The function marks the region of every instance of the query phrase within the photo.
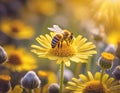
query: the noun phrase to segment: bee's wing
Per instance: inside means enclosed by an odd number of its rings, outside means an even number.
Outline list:
[[[61,33],[64,31],[57,25],[53,25],[53,28],[48,28],[49,30],[54,32]]]

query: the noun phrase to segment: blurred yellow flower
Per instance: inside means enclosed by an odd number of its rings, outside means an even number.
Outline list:
[[[55,83],[57,82],[57,77],[55,73],[51,71],[47,71],[39,70],[38,72],[38,76],[41,77],[41,76],[49,78],[48,79],[48,84]]]
[[[89,70],[87,74],[89,75],[86,76],[82,74],[79,75],[80,79],[72,78],[73,81],[71,83],[71,81],[67,83],[69,84],[66,88],[73,91],[73,93],[119,93],[120,85],[115,85],[114,78],[109,78],[109,75],[108,74],[104,74],[103,76],[103,80],[101,84],[100,82],[100,78],[101,74],[100,72],[96,72],[94,77],[90,71]]]
[[[36,61],[34,57],[23,48],[15,48],[15,46],[11,46],[13,45],[9,46],[6,46],[4,47],[8,55],[8,60],[4,65],[14,71],[15,70],[21,71],[34,69],[38,66],[36,66]]]
[[[102,24],[107,28],[106,32],[111,30],[111,28],[114,29],[112,28],[116,29],[114,28],[120,28],[120,0],[94,0],[91,5],[92,5],[91,8],[91,17],[93,17],[94,21],[98,23],[98,24]]]
[[[23,91],[23,89],[18,85],[16,85],[13,90],[9,90],[11,91],[7,93],[22,93]]]
[[[57,33],[56,32],[54,33],[51,32],[49,36],[49,34],[44,35],[40,35],[40,36],[36,38],[37,42],[41,45],[40,46],[36,45],[32,45],[30,46],[34,49],[30,50],[39,56],[37,57],[46,58],[47,58],[51,60],[56,60],[58,64],[62,64],[60,63],[63,62],[67,65],[65,66],[70,66],[70,61],[73,61],[78,63],[79,62],[87,62],[88,57],[91,56],[93,55],[91,54],[96,54],[96,51],[94,50],[95,46],[92,42],[87,42],[87,39],[82,37],[83,36],[79,35],[72,40],[72,42],[66,41],[64,39],[62,43],[61,41],[61,47],[59,44],[57,45],[53,48],[52,43],[53,43],[53,46],[55,42],[52,41],[56,41],[52,39],[56,38],[54,37]],[[57,25],[53,25],[58,27],[56,28],[55,29],[55,30],[60,29]],[[66,30],[61,30],[64,31],[68,31]],[[53,29],[55,28],[51,28],[49,29]],[[69,46],[68,44],[69,42]]]
[[[24,24],[21,20],[17,20],[16,18],[16,20],[12,20],[11,18],[11,20],[9,19],[4,19],[2,20],[0,26],[1,24],[1,31],[4,32],[4,33],[12,38],[19,39],[28,39],[33,37],[34,35],[34,29],[33,31],[32,27],[29,26]]]
[[[67,8],[67,12],[71,13],[72,14],[73,14],[74,17],[78,20],[82,20],[88,17],[89,16],[89,12],[90,12],[88,8],[89,4],[91,1],[92,0],[65,0],[64,2],[63,0],[63,4],[66,10]],[[86,7],[86,5],[87,5],[87,6]]]
[[[38,12],[36,13],[42,14],[48,16],[49,16],[53,15],[56,11],[57,7],[56,2],[55,0],[29,0],[28,4],[28,8],[33,11]]]
[[[120,31],[119,31],[114,30],[110,32],[107,37],[107,42],[110,44],[114,44],[116,47],[117,45],[120,40]]]
[[[42,83],[41,82],[41,87],[43,87],[43,93],[47,93],[49,91],[47,90],[50,84],[53,83],[57,83],[57,78],[56,74],[52,71],[48,71],[40,70],[37,72],[39,79],[40,77],[40,79]],[[40,93],[41,89],[40,88],[36,88],[35,91],[35,93]],[[43,85],[44,82],[44,87]]]
[[[8,75],[2,75],[4,74],[0,75],[0,80],[2,80],[6,81],[6,82],[11,80],[11,77]]]

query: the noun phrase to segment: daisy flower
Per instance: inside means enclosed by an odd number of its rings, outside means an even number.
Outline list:
[[[77,63],[80,62],[84,63],[87,62],[88,57],[94,55],[92,54],[96,54],[96,51],[94,49],[97,47],[91,42],[87,42],[87,39],[85,38],[81,35],[79,35],[76,37],[73,36],[72,33],[67,30],[62,30],[59,26],[55,25],[53,25],[53,28],[47,28],[52,31],[54,31],[49,34],[41,35],[40,36],[36,38],[36,41],[40,44],[38,45],[31,45],[32,49],[31,51],[38,55],[38,57],[45,58],[47,58],[51,60],[56,60],[57,62],[57,64],[61,64],[61,62],[63,62],[67,65],[65,66],[70,66],[70,61],[73,61]],[[69,33],[66,36],[62,33],[67,32]]]
[[[15,46],[9,45],[10,46],[6,46],[4,47],[8,55],[8,59],[5,63],[4,65],[14,71],[15,70],[20,71],[24,71],[25,69],[25,71],[29,70],[34,69],[38,66],[36,66],[36,61],[34,57],[23,48],[15,48]]]
[[[13,20],[9,19],[5,20],[7,19],[3,19],[1,22],[1,31],[10,37],[16,39],[28,39],[33,37],[34,35],[34,29],[33,31],[32,27],[29,26],[24,24],[23,22],[17,19]]]
[[[68,82],[68,84],[69,84],[66,88],[73,91],[73,93],[119,93],[120,87],[120,85],[116,85],[114,81],[114,80],[115,79],[110,77],[110,79],[108,74],[104,74],[103,76],[103,80],[101,84],[100,82],[100,78],[101,74],[100,72],[96,72],[94,76],[92,74],[89,70],[87,74],[89,75],[86,76],[82,74],[79,75],[80,79],[72,78],[73,81],[72,82]]]

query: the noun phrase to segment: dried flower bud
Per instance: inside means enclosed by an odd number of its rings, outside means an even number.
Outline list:
[[[0,75],[0,93],[7,93],[11,88],[10,82],[11,78],[9,75]]]
[[[98,65],[103,69],[110,69],[111,68],[113,64],[114,56],[113,54],[107,52],[103,52],[101,55],[101,56],[98,61]]]
[[[114,77],[116,80],[120,80],[120,66],[117,66],[113,71],[112,73]]]
[[[30,71],[27,73],[26,74],[21,80],[21,86],[24,88],[28,89],[32,89],[40,87],[40,84],[41,82],[38,77],[34,71]]]
[[[115,54],[116,50],[116,47],[113,45],[111,44],[107,46],[104,51],[107,52],[114,54]]]
[[[52,83],[48,88],[48,93],[59,93],[59,85],[56,83]]]
[[[116,55],[120,60],[120,42],[119,40],[118,45],[116,51]]]
[[[0,64],[4,63],[7,59],[7,54],[4,49],[0,46]]]

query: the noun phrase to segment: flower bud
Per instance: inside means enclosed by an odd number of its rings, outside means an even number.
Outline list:
[[[10,82],[11,78],[9,75],[0,75],[0,93],[7,93],[11,88]]]
[[[115,46],[111,44],[107,46],[104,51],[107,52],[114,54],[115,54],[116,50]]]
[[[119,40],[118,45],[116,51],[116,55],[120,60],[120,42]]]
[[[28,89],[32,89],[40,87],[40,84],[41,82],[38,77],[34,71],[29,71],[21,80],[21,86],[24,88]]]
[[[112,73],[114,77],[116,80],[120,80],[120,66],[117,66],[113,71]]]
[[[111,68],[113,64],[114,56],[113,54],[107,52],[103,52],[101,55],[101,56],[98,61],[98,65],[103,69],[110,69]]]
[[[7,59],[7,54],[4,49],[0,46],[0,64],[4,63]]]
[[[52,83],[48,88],[48,93],[59,93],[59,85],[56,83]]]

